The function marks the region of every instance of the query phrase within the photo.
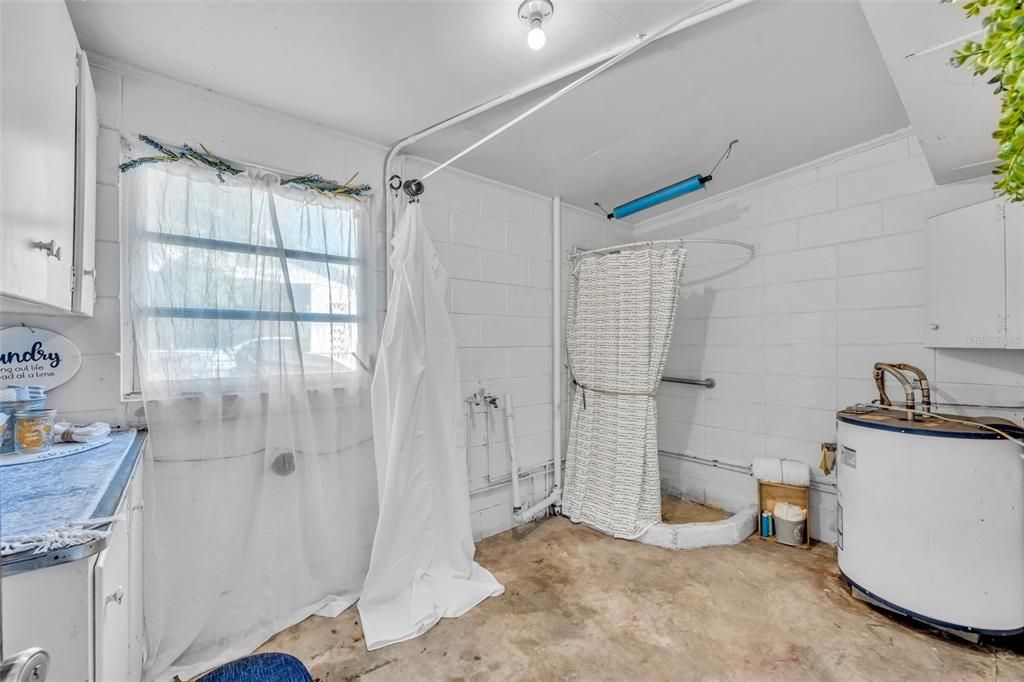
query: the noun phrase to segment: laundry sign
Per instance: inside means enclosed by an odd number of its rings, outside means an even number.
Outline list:
[[[10,384],[43,386],[47,391],[70,380],[78,372],[82,361],[81,352],[71,340],[57,332],[24,326],[0,328],[0,388]]]

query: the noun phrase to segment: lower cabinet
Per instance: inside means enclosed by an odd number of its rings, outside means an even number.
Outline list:
[[[97,556],[92,573],[93,597],[93,642],[95,681],[139,680],[141,676],[142,658],[142,539],[141,470],[129,487],[119,515],[125,516],[126,522],[115,524],[106,549]]]
[[[143,577],[142,566],[143,556],[142,457],[140,453],[139,463],[115,515],[124,519],[115,523],[105,549],[96,555],[67,563],[6,576],[2,578],[3,652],[8,655],[32,647],[42,647],[49,653],[51,661],[48,679],[73,682],[123,682],[141,680],[143,651],[142,622]]]

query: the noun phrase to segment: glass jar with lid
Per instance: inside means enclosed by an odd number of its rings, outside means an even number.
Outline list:
[[[53,431],[56,418],[56,409],[38,408],[18,411],[14,416],[14,439],[15,451],[20,454],[29,454],[45,452],[52,448],[54,439]]]

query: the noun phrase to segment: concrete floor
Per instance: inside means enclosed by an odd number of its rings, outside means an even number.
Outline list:
[[[512,530],[479,542],[477,559],[507,587],[504,596],[488,600],[457,620],[444,620],[423,637],[370,653],[365,650],[355,607],[333,619],[313,616],[268,641],[260,651],[285,651],[300,657],[319,682],[350,680],[733,680],[965,680],[1024,679],[1024,657],[1009,648],[966,644],[877,611],[851,598],[837,571],[833,547],[819,544],[809,551],[784,547],[751,538],[741,545],[676,552],[613,538],[555,517]],[[716,520],[723,512],[699,505],[678,502],[666,505],[665,515],[669,521]]]

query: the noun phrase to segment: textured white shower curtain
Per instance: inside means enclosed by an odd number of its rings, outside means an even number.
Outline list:
[[[368,245],[364,207],[354,200],[323,197],[311,191],[280,187],[278,177],[251,172],[219,181],[211,171],[182,163],[138,167],[122,177],[123,216],[130,267],[128,283],[142,392],[150,434],[145,451],[145,679],[188,678],[225,661],[249,653],[271,635],[315,612],[334,616],[357,600],[368,565],[377,514],[368,375],[359,358],[373,343],[372,305],[363,255]]]
[[[655,396],[662,376],[672,334],[679,285],[686,256],[685,249],[627,251],[608,255],[582,258],[571,272],[566,340],[571,372],[575,382],[566,466],[562,512],[575,522],[582,522],[614,536],[635,539],[662,520],[657,439],[657,405]]]
[[[504,589],[489,572],[472,561],[475,551],[470,523],[469,490],[465,458],[456,450],[456,429],[461,397],[454,335],[444,302],[448,279],[425,229],[419,203],[409,204],[396,228],[391,259],[393,282],[372,389],[373,422],[380,513],[370,567],[358,605],[367,649],[371,650],[422,635],[443,617],[458,617],[486,598],[499,595]]]

